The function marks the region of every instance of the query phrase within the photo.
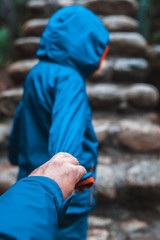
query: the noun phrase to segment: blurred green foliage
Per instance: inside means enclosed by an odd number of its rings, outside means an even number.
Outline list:
[[[152,44],[156,43],[160,43],[160,0],[139,0],[139,9],[138,13],[139,27],[139,32]]]
[[[0,0],[0,66],[4,63],[7,58],[11,58],[15,60],[16,56],[13,46],[13,41],[17,38],[22,37],[22,33],[21,29],[22,25],[26,20],[26,12],[27,14],[26,8],[26,4],[28,0]]]
[[[139,3],[139,11],[138,15],[139,23],[139,30],[142,35],[147,39],[149,38],[150,34],[151,26],[150,15],[152,6],[151,1],[152,0],[140,0]]]
[[[10,37],[10,32],[9,27],[5,26],[2,26],[0,29],[0,65],[2,65],[6,57],[9,53],[11,44]]]
[[[160,45],[160,31],[153,33],[151,40],[151,42],[155,43],[159,43]]]

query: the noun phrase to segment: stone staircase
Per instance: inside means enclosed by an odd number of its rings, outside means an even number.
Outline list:
[[[110,32],[110,50],[108,55],[101,67],[91,78],[86,80],[87,87],[87,91],[93,112],[93,122],[97,137],[99,141],[99,162],[97,174],[97,188],[96,193],[98,201],[98,206],[93,213],[89,220],[90,229],[88,239],[93,240],[160,240],[160,234],[158,224],[158,220],[160,193],[160,116],[158,110],[160,94],[157,85],[152,83],[152,78],[148,79],[154,71],[154,67],[160,59],[157,50],[155,52],[155,47],[149,47],[143,36],[136,32],[138,27],[136,16],[138,6],[136,0],[90,0],[86,1],[76,1],[76,4],[80,4],[85,6],[97,14],[102,20],[107,28]],[[0,93],[0,152],[1,156],[0,163],[0,193],[4,192],[6,189],[14,183],[17,172],[17,167],[12,167],[9,163],[6,156],[8,139],[13,116],[17,105],[23,94],[22,85],[25,77],[28,72],[38,61],[35,56],[40,36],[48,21],[48,19],[53,12],[65,5],[73,4],[73,1],[35,0],[28,1],[28,10],[30,14],[30,18],[22,27],[24,37],[15,41],[15,46],[20,60],[10,65],[8,70],[13,82],[14,88]]]

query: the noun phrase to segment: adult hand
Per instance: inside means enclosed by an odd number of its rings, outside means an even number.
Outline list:
[[[49,161],[39,167],[32,172],[29,176],[44,176],[50,178],[56,182],[59,186],[60,187],[63,194],[63,200],[66,200],[69,196],[75,192],[75,186],[76,184],[86,172],[85,168],[82,166],[80,166],[78,160],[75,158],[70,154],[61,152],[62,153],[58,153],[52,157]]]

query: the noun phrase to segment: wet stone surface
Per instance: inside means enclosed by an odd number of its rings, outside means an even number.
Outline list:
[[[119,58],[115,60],[115,63],[113,69],[113,80],[117,81],[128,82],[132,81],[143,82],[146,78],[149,71],[149,66],[148,62],[144,59],[139,58]]]
[[[130,159],[130,161],[122,161],[118,163],[112,163],[112,159],[111,155],[109,161],[105,162],[106,161],[100,162],[97,170],[96,191],[96,196],[106,200],[113,200],[124,201],[128,201],[128,202],[137,200],[141,203],[146,202],[153,202],[158,203],[160,199],[160,194],[159,196],[160,188],[160,176],[159,172],[160,164],[160,159],[155,159],[151,160],[144,157],[146,156],[141,156],[141,158]],[[131,158],[134,157],[130,154]]]
[[[75,2],[78,3],[76,4],[83,5],[91,10],[97,14],[110,15],[112,14],[125,15],[135,16],[137,8],[137,4],[135,0],[122,0],[116,1],[112,0],[108,0],[84,1],[80,0]],[[27,3],[31,15],[34,16],[48,17],[55,11],[59,8],[64,6],[67,5],[74,4],[74,0],[59,0],[55,1],[49,0],[32,0]]]
[[[105,205],[98,200],[98,207],[92,213],[92,215],[96,216],[103,219],[105,218],[107,219],[111,219],[111,223],[104,228],[108,231],[109,235],[109,240],[160,240],[159,219],[159,211],[155,209],[158,208],[155,206],[142,204],[142,205],[135,202],[136,203],[125,204],[125,202],[121,204],[115,203],[106,203]]]
[[[103,217],[90,216],[88,222],[88,223],[91,229],[92,228],[105,228],[110,225],[111,225],[112,221],[109,217],[108,219]]]
[[[11,129],[12,121],[7,121],[9,122],[1,123],[0,124],[0,156],[2,151],[3,152],[7,150],[8,144],[8,140],[10,133]]]
[[[101,121],[97,121],[99,120],[95,121],[93,119],[92,123],[93,122],[94,129],[96,134],[96,136],[98,140],[98,141],[100,144],[106,141],[107,141],[108,134],[110,126],[110,121],[106,121],[108,120],[104,121],[103,120]]]
[[[94,228],[95,229],[91,229],[88,231],[88,235],[87,240],[108,240],[108,238],[109,234],[107,230],[103,229],[102,231],[102,229]]]
[[[109,54],[112,55],[126,56],[135,57],[141,57],[146,56],[147,47],[147,43],[143,37],[143,36],[138,33],[131,33],[113,32],[115,33],[110,33],[110,49]]]
[[[108,57],[107,59],[103,61],[99,69],[94,73],[89,80],[91,82],[115,82],[127,83],[136,82],[144,82],[149,72],[149,65],[147,60],[140,58],[120,58],[122,57],[110,58]]]
[[[106,16],[102,17],[100,16],[101,19],[105,26],[108,30],[110,32],[117,32],[115,31],[122,32],[132,32],[136,31],[138,26],[138,22],[134,19],[130,17],[122,15],[109,15],[111,16]]]
[[[112,15],[110,16],[99,16],[103,22],[105,26],[110,32],[115,31],[129,32],[133,32],[137,30],[138,24],[136,20],[130,17],[121,15]],[[32,19],[28,21],[23,25],[22,30],[25,36],[41,36],[42,33],[44,29],[47,24],[49,19],[48,18],[44,19],[46,18],[42,19]]]
[[[148,85],[142,84],[136,84],[129,88],[127,93],[128,101],[132,103],[133,105],[137,105],[137,99],[139,99],[139,107],[140,107],[144,108],[150,106],[148,105],[155,106],[156,106],[159,100],[159,93],[157,89],[152,85],[146,84]]]
[[[147,43],[143,36],[138,33],[134,32],[128,33],[130,32],[111,32],[110,35],[110,44],[109,55],[112,56],[131,57],[138,57],[143,58],[141,57],[146,57],[147,51]],[[23,54],[27,54],[27,49],[30,57],[35,57],[36,52],[40,38],[38,37],[26,37],[18,40],[15,43],[17,50],[18,53],[22,55]]]
[[[152,69],[156,69],[159,70],[160,68],[160,43],[158,46],[158,44],[156,45],[150,45],[147,50],[147,54],[151,65]]]
[[[42,33],[44,29],[47,24],[49,19],[48,18],[46,19],[32,19],[26,22],[25,23],[23,26],[22,30],[25,36],[41,36]]]
[[[38,63],[38,60],[36,59],[32,59],[28,60],[21,60],[14,63],[9,66],[7,72],[8,70],[8,73],[12,79],[15,85],[20,85],[22,86],[24,80],[27,74],[31,69],[32,67]]]
[[[159,95],[158,91],[154,86],[147,84],[135,84],[127,86],[123,85],[105,83],[102,83],[98,84],[89,84],[87,87],[87,93],[89,97],[91,106],[95,109],[101,110],[100,109],[106,110],[108,109],[111,111],[116,111],[116,109],[121,108],[122,104],[126,104],[125,105],[123,110],[126,111],[133,108],[138,109],[152,109],[156,107],[158,103],[159,99]]]
[[[88,8],[92,11],[97,14],[108,15],[113,15],[111,14],[120,15],[127,15],[134,16],[136,12],[137,8],[137,6],[136,1],[132,0],[121,0],[117,1],[111,0],[93,0],[89,1],[84,1],[84,6]]]
[[[103,196],[104,196],[111,199],[115,198],[116,194],[116,190],[114,181],[115,181],[114,177],[114,173],[112,168],[108,166],[104,167],[103,165],[99,165],[97,171],[97,179],[96,181],[97,195],[99,194],[103,194]]]
[[[121,96],[117,86],[112,84],[95,84],[97,85],[88,86],[87,91],[87,93],[89,97],[92,107],[93,106],[96,108],[100,106],[106,108],[111,108],[116,105],[119,101]]]
[[[0,94],[0,117],[13,117],[14,114],[17,106],[22,97],[22,94],[23,92],[21,88],[16,88],[18,89],[13,89],[5,91],[1,93]]]
[[[16,181],[17,176],[18,172],[18,167],[14,167],[10,165],[6,166],[0,165],[0,195],[4,193],[4,192],[9,189],[8,188],[12,186]]]
[[[110,58],[102,62],[102,64],[99,70],[95,72],[95,74],[88,80],[91,82],[108,82],[108,83],[112,81],[114,82],[125,83],[141,82],[145,81],[147,75],[149,71],[149,67],[148,63],[145,59],[135,58],[123,58],[117,57],[119,58]],[[14,83],[17,83],[22,85],[24,79],[28,72],[38,61],[37,59],[27,59],[29,60],[24,60],[18,61],[10,65],[11,66],[7,69]]]
[[[151,162],[143,161],[141,162],[134,165],[136,166],[131,167],[128,172],[127,177],[127,185],[130,186],[136,186],[134,185],[141,187],[159,187],[160,185],[160,171],[159,173],[160,166],[160,162],[158,161]]]
[[[35,37],[28,37],[24,38],[21,38],[17,39],[14,43],[15,48],[17,51],[20,57],[26,58],[35,57],[35,53],[36,53],[39,42],[39,38]]]
[[[130,120],[123,120],[125,121],[120,121],[120,132],[118,133],[118,137],[119,143],[128,148],[134,151],[145,152],[149,152],[153,151],[158,150],[160,149],[160,129],[158,125],[155,125],[147,123],[143,124],[145,123],[142,121],[137,122]]]
[[[147,50],[149,57],[150,57],[154,59],[156,59],[154,58],[160,59],[160,44],[157,44],[153,45],[149,45],[148,48],[148,52]]]
[[[69,3],[69,2],[68,0],[64,1],[54,0],[55,1],[51,0],[31,0],[27,2],[27,6],[29,10],[30,14],[30,16],[35,17],[48,17],[56,11],[61,7],[64,6],[64,5]],[[64,4],[59,3],[59,2],[63,2]],[[73,1],[70,1],[71,2],[73,3]]]
[[[136,231],[147,228],[148,226],[146,222],[135,219],[133,219],[131,220],[122,222],[121,224],[121,228],[126,232],[131,232]]]

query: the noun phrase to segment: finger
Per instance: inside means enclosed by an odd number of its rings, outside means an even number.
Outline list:
[[[54,161],[64,159],[62,158],[68,157],[72,157],[72,155],[64,152],[60,152],[56,154],[50,159],[50,160]]]
[[[79,162],[76,158],[72,157],[66,157],[62,159],[63,161],[74,165],[79,165]]]
[[[84,174],[88,173],[87,172],[85,168],[83,166],[79,165],[80,166],[75,166],[77,169],[77,175],[76,173],[77,178],[77,182],[75,183],[78,183],[80,179],[84,176]]]
[[[65,152],[60,152],[55,155],[58,155],[64,157],[71,157],[73,156],[69,153]]]

